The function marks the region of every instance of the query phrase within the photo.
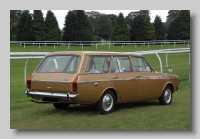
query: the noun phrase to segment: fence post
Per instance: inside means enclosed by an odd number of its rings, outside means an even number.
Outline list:
[[[54,44],[54,50],[55,48],[55,42]]]
[[[46,40],[45,42],[45,47],[46,45]]]
[[[123,48],[123,42],[122,44],[122,50]]]
[[[109,44],[109,50],[110,48],[110,42]]]
[[[174,42],[174,48],[175,46],[175,40]]]
[[[69,48],[69,42],[68,44],[68,50]]]
[[[148,49],[149,47],[149,42],[148,44]]]
[[[40,48],[40,42],[39,44],[39,50]]]
[[[97,49],[97,43],[96,45],[96,51]]]
[[[21,45],[21,40],[20,42],[20,47]]]
[[[82,45],[82,51],[83,49],[83,43]]]
[[[166,66],[168,69],[168,52],[166,55]]]
[[[189,46],[189,41],[188,43],[188,48]]]
[[[25,42],[24,44],[24,50],[25,48]]]

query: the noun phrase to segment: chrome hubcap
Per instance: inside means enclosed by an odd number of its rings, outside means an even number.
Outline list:
[[[112,107],[113,105],[113,99],[111,95],[110,94],[106,94],[103,98],[102,104],[103,108],[105,111],[109,111]]]
[[[164,94],[164,98],[166,103],[169,103],[171,100],[171,91],[168,89],[167,89]]]

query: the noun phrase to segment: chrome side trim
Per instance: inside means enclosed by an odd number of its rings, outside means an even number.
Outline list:
[[[28,95],[26,96],[35,95],[43,96],[52,97],[67,98],[67,99],[74,98],[78,98],[79,96],[79,94],[72,94],[68,93],[66,94],[62,93],[58,93],[46,92],[32,91],[27,90],[25,93]]]

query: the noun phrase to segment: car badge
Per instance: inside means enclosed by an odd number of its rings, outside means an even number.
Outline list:
[[[66,78],[64,78],[63,81],[68,81],[68,79]]]

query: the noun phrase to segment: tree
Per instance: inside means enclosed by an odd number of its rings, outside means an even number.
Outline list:
[[[97,33],[97,24],[98,20],[101,15],[101,13],[96,11],[92,11],[90,12],[86,12],[86,14],[88,17],[88,19],[89,21],[94,35],[97,35],[96,31]]]
[[[167,39],[168,38],[170,40],[179,40],[181,36],[180,31],[180,17],[178,16],[173,20],[172,20],[169,26],[168,33]]]
[[[139,15],[135,17],[131,26],[130,36],[130,40],[133,41],[145,41],[146,39],[146,26],[144,21],[144,17],[143,19],[142,15]]]
[[[179,10],[169,10],[168,13],[167,17],[165,18],[167,18],[167,22],[171,21],[176,18],[179,14]]]
[[[78,19],[78,24],[77,29],[78,27],[78,33],[77,40],[80,41],[91,41],[93,40],[93,36],[92,29],[90,25],[89,21],[84,11],[85,10],[77,10],[76,12]]]
[[[181,34],[180,38],[181,40],[190,39],[190,11],[188,10],[182,10],[179,12],[180,22],[180,36]]]
[[[144,20],[145,24],[146,32],[145,36],[145,40],[155,40],[156,39],[155,30],[154,26],[153,25],[150,21],[150,19],[151,21],[150,16],[146,16]]]
[[[22,11],[20,10],[10,10],[10,41],[15,40],[16,40],[17,30],[18,26],[17,28],[19,21]]]
[[[29,10],[25,10],[21,12],[23,13],[21,14],[18,26],[17,35],[17,41],[32,41],[36,40],[34,38],[34,34],[32,26],[32,16],[29,12]]]
[[[102,14],[99,18],[97,23],[97,27],[96,31],[97,29],[97,33],[96,35],[101,37],[105,39],[109,39],[110,35],[111,37],[112,29],[112,22],[109,16],[108,15]]]
[[[145,18],[145,17],[150,15],[150,11],[148,10],[140,10],[139,13],[141,15]]]
[[[156,40],[164,40],[165,38],[165,28],[163,24],[160,16],[156,15],[155,20],[154,18],[154,23],[153,24],[155,28]]]
[[[140,12],[138,11],[133,11],[129,13],[125,18],[126,19],[126,23],[130,26],[131,26],[134,18],[138,15],[140,15]]]
[[[61,39],[61,31],[60,31],[56,17],[55,17],[53,12],[50,10],[49,10],[46,15],[45,22],[45,27],[46,41],[60,41]]]
[[[34,10],[33,13],[33,25],[32,23],[33,28],[35,41],[44,41],[45,39],[45,25],[42,11],[40,10]]]
[[[127,25],[123,15],[122,13],[119,13],[119,15],[116,20],[113,31],[112,30],[111,40],[114,41],[129,41],[130,39],[130,33]]]
[[[78,27],[78,18],[75,11],[69,11],[65,18],[64,30],[63,39],[61,40],[66,41],[77,41],[78,30],[77,25]]]
[[[108,14],[108,15],[110,18],[112,22],[112,27],[114,27],[116,19],[117,19],[117,15],[113,14]]]

